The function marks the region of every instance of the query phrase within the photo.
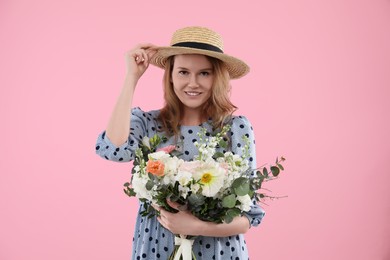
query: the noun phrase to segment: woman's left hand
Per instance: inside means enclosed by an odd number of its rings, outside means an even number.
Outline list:
[[[185,210],[184,211],[179,209],[180,204],[170,201],[166,202],[173,208],[179,211],[176,213],[171,213],[156,205],[152,205],[156,210],[160,212],[160,216],[157,219],[161,225],[170,231],[174,234],[189,235],[197,236],[201,233],[203,221],[202,221],[190,213],[189,211]]]

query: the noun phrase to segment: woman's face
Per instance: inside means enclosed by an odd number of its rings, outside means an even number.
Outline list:
[[[173,88],[175,93],[184,106],[184,109],[197,110],[201,113],[202,105],[208,100],[211,95],[211,91],[214,80],[214,73],[212,64],[204,55],[192,54],[188,54],[184,55],[175,55],[172,73],[172,78]]]

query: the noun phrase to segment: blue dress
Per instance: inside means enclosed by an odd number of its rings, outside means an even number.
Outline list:
[[[96,153],[107,160],[119,162],[127,162],[134,159],[134,152],[145,135],[151,137],[156,133],[162,134],[158,131],[162,128],[157,119],[160,110],[145,112],[138,108],[132,109],[130,134],[128,140],[123,144],[119,146],[114,146],[103,131],[98,137],[96,145]],[[149,260],[158,259],[167,259],[173,251],[174,247],[174,235],[168,230],[161,226],[155,217],[150,218],[146,217],[142,217],[139,213],[143,208],[141,203],[138,212],[133,240],[132,255],[132,260],[145,259]],[[232,259],[249,259],[246,243],[242,234],[222,238],[198,236],[193,245],[193,251],[198,259],[215,259],[219,260]],[[250,138],[250,167],[256,168],[255,143],[253,130],[249,121],[244,116],[234,116],[231,122],[230,138],[232,153],[241,154],[242,138],[243,134]],[[198,139],[198,133],[201,127],[205,127],[211,133],[212,127],[209,121],[197,126],[181,126],[181,134],[179,142],[179,149],[183,151],[182,160],[190,160],[197,154],[197,150],[194,144]],[[258,226],[265,214],[262,208],[255,203],[249,212],[244,214],[248,219],[251,226]],[[171,137],[164,145],[174,144],[174,137]]]

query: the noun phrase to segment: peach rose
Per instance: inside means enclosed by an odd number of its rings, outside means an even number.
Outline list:
[[[152,174],[160,177],[164,175],[164,163],[158,160],[150,160],[147,162],[146,171]]]

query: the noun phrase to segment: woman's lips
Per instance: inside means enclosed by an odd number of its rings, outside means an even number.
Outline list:
[[[197,96],[201,94],[201,92],[189,91],[185,91],[186,94],[190,96]]]

